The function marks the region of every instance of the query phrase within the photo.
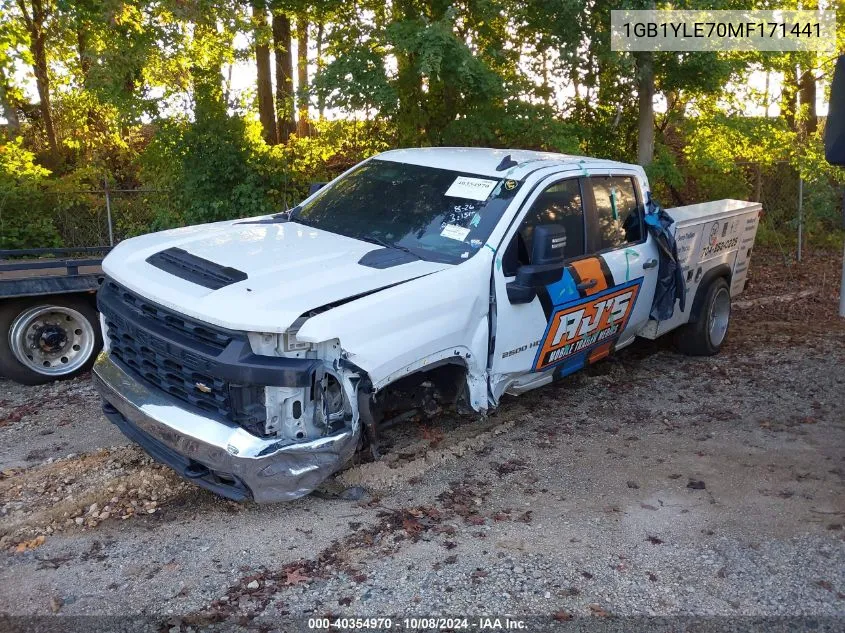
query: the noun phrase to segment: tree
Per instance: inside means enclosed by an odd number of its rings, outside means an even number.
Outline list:
[[[798,89],[800,114],[798,124],[800,134],[805,139],[816,132],[818,125],[818,119],[816,109],[816,101],[815,52],[800,52],[801,61],[799,67]],[[818,0],[805,0],[800,4],[803,10],[813,10],[818,9]]]
[[[649,52],[641,52],[636,55],[637,69],[638,121],[637,162],[644,167],[651,164],[654,154],[655,133],[654,120],[654,103],[653,105],[655,83],[653,54]]]
[[[158,226],[260,212],[303,195],[311,177],[330,178],[369,154],[399,145],[480,145],[529,148],[593,155],[647,165],[654,184],[676,200],[741,194],[748,167],[735,164],[811,155],[819,149],[814,106],[830,61],[823,55],[803,52],[720,53],[659,51],[633,54],[610,50],[610,18],[612,9],[658,6],[653,0],[390,0],[249,0],[0,0],[0,113],[7,120],[6,131],[36,163],[53,169],[30,188],[84,189],[108,175],[112,181],[184,192],[167,196],[170,203]],[[768,94],[743,86],[750,73],[761,69],[772,76],[785,75],[780,117],[746,117],[751,101],[768,101]],[[727,8],[770,6],[772,0],[708,0],[707,4]],[[245,64],[256,70],[256,84],[247,86],[231,80],[234,70]],[[836,7],[840,37],[845,31],[845,3]],[[701,0],[675,0],[673,8],[697,8]],[[34,95],[19,71],[32,68]],[[138,218],[132,225],[147,231],[151,224]],[[667,110],[655,112],[653,102],[660,97]]]
[[[268,42],[267,23],[267,9],[263,0],[253,0],[252,6],[255,43],[255,55],[257,71],[257,95],[259,115],[265,141],[270,144],[274,144],[278,142],[270,61],[270,50]]]
[[[297,135],[306,137],[309,133],[309,117],[310,91],[308,69],[308,32],[309,24],[307,15],[304,10],[297,13],[296,24],[297,52]]]
[[[54,125],[51,104],[49,75],[48,71],[45,24],[53,9],[50,0],[18,0],[18,6],[29,36],[29,45],[38,94],[40,101],[40,110],[45,132],[49,146],[51,163],[58,164],[60,160],[58,142]]]
[[[282,8],[274,8],[272,15],[272,27],[275,62],[275,76],[276,84],[275,88],[278,135],[281,142],[286,142],[290,135],[295,129],[295,114],[293,80],[293,59],[291,47],[291,20]]]
[[[798,83],[799,89],[800,115],[800,121],[799,128],[803,137],[806,137],[816,132],[818,125],[818,118],[816,108],[816,84],[815,69],[811,63],[809,63],[801,67],[801,75]]]
[[[797,102],[799,87],[797,76],[797,69],[795,65],[790,65],[783,71],[783,76],[780,103],[780,114],[786,122],[787,126],[792,130],[796,130],[796,118]]]
[[[315,66],[316,64],[315,79],[317,82],[324,69],[325,63],[323,55],[323,49],[325,30],[325,21],[321,18],[317,23],[315,42],[316,53]],[[325,110],[325,98],[323,93],[318,93],[317,98],[317,106],[319,119],[323,119]]]

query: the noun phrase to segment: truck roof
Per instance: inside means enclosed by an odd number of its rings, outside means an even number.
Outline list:
[[[439,168],[500,178],[505,177],[520,179],[535,168],[558,165],[563,167],[581,164],[586,167],[603,167],[632,169],[638,172],[643,170],[639,166],[620,162],[575,155],[530,150],[465,147],[432,147],[430,148],[407,148],[388,151],[374,157],[378,159]],[[518,164],[514,168],[497,170],[502,161],[508,156]]]

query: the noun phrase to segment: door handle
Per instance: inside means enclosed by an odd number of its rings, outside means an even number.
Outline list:
[[[589,279],[576,285],[577,290],[586,290],[595,287],[598,283],[596,279]]]
[[[653,259],[648,260],[642,264],[643,269],[648,269],[656,267],[658,264],[658,260],[653,258]]]

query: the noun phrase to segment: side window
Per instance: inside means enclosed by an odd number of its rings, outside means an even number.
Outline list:
[[[572,178],[550,185],[535,200],[522,222],[516,234],[506,250],[503,260],[503,271],[506,276],[514,275],[518,266],[531,263],[530,256],[534,227],[544,224],[555,224],[564,227],[566,236],[565,257],[570,258],[585,254],[585,236],[584,217],[580,185],[578,178]]]
[[[595,200],[599,242],[596,246],[596,250],[619,247],[627,243],[641,242],[643,235],[642,216],[633,179],[629,177],[607,177],[595,176],[588,179]]]

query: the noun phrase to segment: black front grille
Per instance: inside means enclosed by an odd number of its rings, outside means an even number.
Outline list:
[[[140,324],[154,324],[173,332],[180,334],[192,346],[196,346],[200,352],[220,352],[230,343],[237,334],[229,331],[196,321],[164,308],[128,290],[108,278],[104,283],[101,291],[100,300],[107,298],[109,302],[116,301],[126,310],[130,319]]]
[[[237,384],[219,377],[213,372],[214,362],[230,345],[247,346],[245,335],[202,324],[151,302],[107,279],[101,288],[98,298],[98,305],[106,323],[111,355],[143,381],[204,412],[233,422],[258,435],[263,434],[266,417],[264,402],[264,385]]]

